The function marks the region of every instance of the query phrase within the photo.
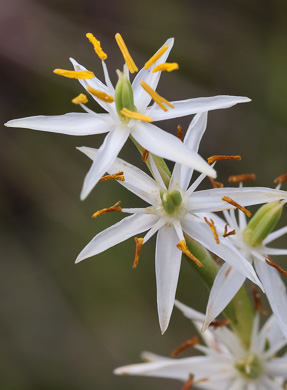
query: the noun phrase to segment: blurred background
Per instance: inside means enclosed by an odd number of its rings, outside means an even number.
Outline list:
[[[146,349],[165,356],[195,333],[189,322],[175,309],[167,333],[161,337],[157,318],[154,267],[154,239],[143,247],[138,268],[132,271],[135,247],[133,238],[76,266],[74,262],[77,255],[96,233],[121,219],[121,214],[107,214],[92,221],[91,214],[122,199],[123,207],[141,206],[141,202],[114,182],[100,183],[85,202],[78,200],[82,183],[90,164],[86,157],[76,150],[76,146],[99,147],[104,137],[70,137],[2,126],[0,148],[1,267],[0,284],[1,297],[0,310],[0,388],[7,390],[145,389],[149,386],[155,389],[181,389],[181,383],[157,379],[113,376],[112,370],[119,366],[140,361],[140,352]],[[71,68],[68,58],[72,56],[103,80],[101,65],[85,35],[89,31],[98,38],[108,56],[107,62],[112,80],[116,82],[116,69],[122,68],[123,60],[114,38],[117,32],[121,33],[139,69],[170,36],[176,37],[169,61],[179,63],[180,70],[162,76],[158,92],[169,100],[224,94],[249,96],[253,102],[228,109],[210,113],[207,132],[201,145],[200,153],[205,158],[214,154],[241,154],[242,162],[222,162],[217,165],[219,181],[226,182],[230,174],[257,173],[255,185],[272,186],[274,178],[286,172],[287,111],[286,106],[287,76],[287,3],[283,0],[147,0],[143,1],[103,0],[0,0],[0,53],[1,59],[0,122],[25,116],[62,114],[79,110],[70,100],[82,91],[79,82],[53,75],[53,68]],[[182,266],[177,295],[181,301],[203,311],[207,301],[207,293],[184,259]],[[145,169],[135,148],[129,141],[121,153],[121,157]],[[191,118],[158,123],[161,127],[175,134],[179,122],[185,131]],[[280,224],[286,224],[286,211]],[[283,239],[278,245],[284,247],[287,241]],[[95,110],[100,109],[91,103],[89,107]]]

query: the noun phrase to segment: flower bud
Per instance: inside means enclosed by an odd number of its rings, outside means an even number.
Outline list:
[[[128,123],[130,119],[123,115],[122,115],[121,111],[124,107],[125,108],[131,111],[136,111],[135,105],[134,104],[134,100],[132,87],[129,79],[125,69],[124,68],[124,72],[120,72],[118,69],[117,72],[119,79],[116,86],[115,91],[115,103],[117,111],[119,117],[123,122]]]
[[[182,202],[182,197],[180,192],[176,190],[170,191],[166,191],[162,190],[160,191],[160,195],[162,202],[162,204],[167,214],[171,215],[174,213],[178,206],[180,206]]]
[[[259,209],[249,222],[246,228],[243,232],[243,236],[246,243],[252,246],[256,246],[261,245],[263,240],[273,231],[281,216],[284,203],[279,201],[275,201],[264,205]]]

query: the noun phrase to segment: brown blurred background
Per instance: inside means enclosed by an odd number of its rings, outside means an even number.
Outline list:
[[[74,260],[81,249],[98,232],[119,220],[121,216],[113,214],[91,219],[92,213],[121,199],[125,208],[143,204],[114,182],[100,183],[85,202],[79,200],[81,184],[91,162],[74,148],[81,145],[99,147],[104,137],[70,137],[2,126],[0,149],[1,265],[0,288],[1,293],[0,314],[0,388],[7,390],[145,389],[149,386],[155,389],[181,389],[180,382],[145,378],[122,378],[113,376],[112,371],[117,366],[139,361],[139,352],[144,349],[167,355],[182,342],[195,334],[189,323],[175,310],[167,333],[161,337],[157,320],[154,269],[154,239],[143,248],[138,269],[131,271],[135,247],[132,239],[76,266]],[[102,79],[101,65],[85,35],[89,31],[99,39],[108,55],[107,63],[113,82],[117,82],[115,69],[123,67],[122,57],[113,37],[118,31],[122,34],[136,63],[140,67],[172,35],[176,39],[169,61],[179,63],[180,70],[163,76],[157,91],[170,100],[225,94],[249,96],[253,102],[229,109],[210,113],[208,129],[199,150],[205,158],[213,154],[241,154],[243,159],[241,163],[231,162],[218,164],[219,180],[225,182],[229,174],[257,173],[256,185],[272,186],[273,179],[286,171],[287,112],[286,107],[287,76],[287,3],[283,0],[147,0],[143,1],[41,0],[0,0],[0,42],[1,70],[0,111],[1,123],[23,116],[61,114],[78,109],[70,102],[81,90],[80,83],[53,75],[53,68],[70,68],[68,58],[72,56]],[[207,293],[183,260],[177,298],[203,311],[206,304]],[[135,147],[129,142],[120,154],[122,158],[142,166]],[[186,129],[191,117],[159,124],[174,135],[178,122]],[[286,239],[278,244],[286,247]]]

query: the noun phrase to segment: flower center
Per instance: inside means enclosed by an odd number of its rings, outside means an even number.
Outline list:
[[[181,206],[182,202],[182,197],[180,192],[176,190],[170,191],[164,190],[160,190],[160,195],[162,203],[164,209],[168,215],[173,215],[178,209]]]
[[[237,361],[235,364],[235,368],[239,371],[241,375],[248,379],[252,379],[255,380],[255,379],[259,378],[262,372],[262,365],[260,360],[258,356],[254,353],[251,353],[242,359]]]
[[[129,79],[124,68],[124,72],[117,70],[118,77],[119,77],[115,90],[115,102],[116,108],[118,115],[122,122],[127,123],[128,123],[130,119],[127,116],[123,115],[121,111],[124,109],[126,109],[132,112],[135,111],[136,113],[136,108],[134,104],[134,99],[132,87]]]

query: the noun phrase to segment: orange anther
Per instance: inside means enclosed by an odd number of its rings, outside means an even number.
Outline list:
[[[171,354],[172,357],[176,357],[178,354],[182,352],[188,348],[193,346],[195,345],[199,345],[199,342],[197,337],[196,336],[188,340],[182,344],[171,353]]]
[[[221,183],[217,181],[216,181],[212,178],[208,176],[208,178],[210,181],[214,189],[215,188],[222,188],[224,187],[223,183]]]
[[[219,239],[215,224],[214,223],[213,219],[210,218],[210,222],[205,216],[204,218],[205,222],[207,223],[211,230],[214,236],[216,243],[219,244]]]
[[[182,127],[183,126],[179,125],[177,127],[177,136],[183,143],[183,138]]]
[[[252,180],[256,180],[256,175],[254,174],[240,174],[242,175],[237,175],[229,176],[228,181],[234,183],[238,182],[242,182]]]
[[[287,271],[286,271],[278,265],[268,256],[266,256],[265,262],[269,265],[275,268],[276,269],[285,276],[287,276]]]
[[[193,261],[198,265],[196,266],[203,267],[203,265],[189,250],[186,245],[185,241],[183,240],[177,244],[177,248],[180,250]]]
[[[230,197],[225,196],[221,198],[223,199],[222,200],[227,202],[228,203],[232,205],[243,212],[249,217],[252,215],[250,211],[245,208],[230,198]]]
[[[284,174],[276,178],[274,181],[275,184],[281,184],[285,182],[286,180],[287,182],[287,173],[285,174]]]
[[[234,160],[239,161],[241,160],[241,156],[239,155],[233,155],[229,156],[225,155],[214,155],[208,158],[208,163],[211,164],[214,162],[218,161],[227,160]]]
[[[103,176],[99,181],[101,182],[104,181],[114,180],[125,181],[125,179],[123,175],[123,171],[121,171],[114,174],[108,175]]]
[[[122,209],[119,205],[121,204],[121,200],[114,205],[108,208],[104,208],[104,209],[98,211],[92,215],[92,218],[95,218],[99,216],[100,215],[110,212],[121,212],[122,210]]]
[[[234,235],[237,233],[235,232],[237,231],[233,230],[229,232],[227,232],[227,229],[229,225],[230,224],[226,223],[223,236],[224,238],[230,235]]]
[[[142,238],[135,237],[136,249],[135,256],[133,264],[132,269],[135,269],[137,267],[139,259],[140,252],[143,244],[144,239]]]
[[[142,161],[145,162],[148,160],[149,155],[149,151],[145,149],[142,155]]]

